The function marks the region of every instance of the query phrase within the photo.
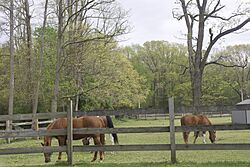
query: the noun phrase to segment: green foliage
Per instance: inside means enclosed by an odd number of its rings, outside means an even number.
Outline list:
[[[108,44],[104,41],[93,41],[82,44],[75,44],[65,47],[60,70],[60,89],[59,106],[60,110],[64,110],[67,103],[64,97],[72,96],[76,98],[79,93],[79,109],[86,111],[96,109],[107,109],[122,108],[152,107],[166,108],[168,97],[174,97],[176,105],[190,105],[192,96],[190,77],[188,70],[188,63],[187,52],[185,46],[178,44],[170,43],[163,41],[154,41],[146,42],[143,46],[135,45],[120,48],[115,41]],[[242,89],[245,98],[249,97],[250,88],[248,59],[249,53],[249,45],[240,45],[226,48],[227,49],[213,56],[212,60],[219,59],[221,64],[231,66],[235,64],[244,66],[240,68],[236,67],[232,68],[226,68],[222,66],[214,65],[207,66],[204,72],[203,81],[203,90],[202,103],[205,105],[233,105],[240,101]],[[45,45],[44,54],[42,58],[43,63],[39,98],[38,112],[49,112],[53,93],[55,73],[56,53],[56,43],[57,31],[52,27],[45,27]],[[15,54],[15,88],[14,113],[31,113],[31,94],[27,91],[31,81],[29,79],[27,75],[27,51],[25,46],[20,45]],[[8,104],[9,70],[9,64],[8,47],[3,45],[0,49],[1,56],[0,67],[0,114],[7,114]],[[39,79],[38,76],[41,54],[41,38],[42,28],[37,28],[34,32],[34,57],[35,65],[33,69],[32,68],[35,80]],[[76,33],[74,37],[78,38]]]
[[[81,98],[82,103],[80,108],[86,110],[101,108],[105,108],[136,107],[139,102],[143,103],[147,94],[147,89],[143,87],[144,80],[133,68],[133,67],[126,57],[121,54],[119,48],[115,45],[105,46],[102,44],[95,43],[93,46],[93,42],[90,46],[89,44],[87,49],[88,49],[82,57],[77,59],[83,60],[80,62],[74,62],[73,60],[71,65],[75,64],[81,64],[76,67],[79,69],[73,69],[80,71],[81,84],[80,90],[83,90],[83,94]],[[76,84],[78,78],[74,78]],[[68,68],[72,68],[68,65],[67,69]]]
[[[9,58],[8,47],[3,46],[2,48],[0,47],[0,80],[0,95],[1,93],[0,100],[0,114],[5,114],[7,113],[8,95],[9,81],[8,79],[10,74],[9,73],[9,67],[6,66],[6,64],[9,64]]]
[[[171,44],[167,42],[163,41],[151,41],[143,44],[143,46],[135,45],[128,47],[124,48],[125,55],[129,58],[133,65],[140,75],[144,76],[148,80],[146,85],[150,91],[147,101],[147,106],[160,107],[166,107],[168,97],[175,96],[177,104],[182,104],[182,101],[185,101],[185,104],[188,103],[190,94],[186,94],[185,96],[178,96],[178,90],[181,89],[179,84],[183,84],[183,86],[189,85],[189,75],[185,73],[187,66],[187,62],[186,49],[183,45],[175,44]]]

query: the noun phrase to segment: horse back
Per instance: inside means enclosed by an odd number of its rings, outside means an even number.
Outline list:
[[[62,129],[67,128],[67,118],[59,118],[55,120],[47,126],[47,130],[54,129]]]
[[[73,120],[73,127],[76,128],[101,128],[105,127],[105,124],[102,118],[94,116],[86,116],[78,118],[77,118]]]
[[[211,125],[211,121],[209,120],[207,116],[203,115],[198,115],[199,119],[199,124],[202,125]]]
[[[197,125],[199,120],[197,117],[197,116],[189,114],[184,116],[181,118],[181,125],[184,126],[193,125]]]

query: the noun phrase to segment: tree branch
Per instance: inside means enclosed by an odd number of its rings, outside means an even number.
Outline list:
[[[245,64],[244,66],[240,65],[232,64],[234,65],[228,65],[221,63],[220,63],[216,61],[212,61],[205,64],[208,65],[214,64],[219,65],[225,67],[234,67],[243,68],[247,66]]]
[[[7,6],[0,4],[0,7],[2,7],[7,10],[10,11],[10,7],[9,9]]]
[[[240,24],[235,27],[232,28],[218,34],[210,43],[205,53],[203,58],[202,63],[201,65],[204,66],[206,65],[206,61],[212,48],[217,41],[221,38],[240,29],[246,25],[246,24],[250,22],[250,17],[249,17]]]

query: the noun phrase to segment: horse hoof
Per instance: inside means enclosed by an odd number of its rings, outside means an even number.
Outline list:
[[[92,159],[91,162],[93,162],[97,159]]]

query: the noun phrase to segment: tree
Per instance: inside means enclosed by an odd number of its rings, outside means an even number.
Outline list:
[[[127,29],[126,13],[123,12],[120,7],[116,6],[115,0],[85,0],[87,1],[77,0],[67,1],[66,5],[63,0],[59,0],[58,5],[58,11],[57,15],[58,17],[57,44],[56,73],[54,91],[54,95],[51,108],[52,112],[57,111],[57,104],[59,95],[60,75],[60,71],[63,64],[68,57],[64,54],[63,54],[67,47],[73,48],[83,44],[90,41],[105,41],[106,43],[113,42],[115,37],[126,33]],[[67,39],[66,33],[68,33],[68,37]]]
[[[124,48],[124,52],[133,64],[135,69],[139,72],[139,74],[147,79],[147,84],[146,86],[150,89],[150,93],[148,97],[148,106],[157,107],[166,107],[167,101],[167,97],[173,96],[177,96],[176,100],[178,104],[184,101],[188,101],[188,95],[186,96],[181,90],[185,89],[189,84],[186,83],[188,82],[187,75],[183,74],[183,71],[185,71],[187,65],[186,48],[182,45],[176,44],[172,44],[165,41],[148,41],[143,44],[143,46],[137,45],[132,45],[134,46]],[[177,92],[180,93],[178,98]],[[182,83],[182,86],[177,85]]]
[[[207,62],[209,56],[211,51],[214,46],[219,40],[227,35],[232,33],[243,28],[250,20],[250,19],[247,15],[247,10],[240,9],[241,5],[237,10],[236,13],[231,14],[229,17],[225,17],[220,13],[226,6],[222,5],[220,0],[195,0],[197,1],[189,0],[188,1],[182,0],[178,0],[177,2],[181,7],[181,13],[173,9],[174,17],[180,20],[184,18],[186,24],[187,30],[187,42],[189,62],[189,70],[191,78],[192,93],[193,101],[193,106],[197,107],[201,105],[202,89],[202,81],[204,69],[208,64],[214,64],[217,62]],[[208,44],[204,46],[206,34],[208,37]],[[213,26],[212,28],[208,28],[208,25]]]
[[[144,77],[140,76],[133,68],[130,61],[122,54],[116,43],[105,44],[105,42],[95,41],[85,43],[78,53],[79,55],[73,54],[65,65],[61,72],[65,75],[61,82],[64,86],[64,92],[62,92],[62,96],[69,96],[74,97],[79,96],[79,102],[76,98],[76,108],[84,111],[94,109],[108,109],[124,107],[129,107],[134,108],[138,107],[138,103],[144,103],[146,97],[148,92],[147,88],[144,87],[145,81]],[[76,74],[81,75],[80,82]],[[74,58],[78,56],[78,59]]]
[[[234,77],[233,81],[237,83],[237,87],[233,87],[235,91],[239,96],[241,98],[238,98],[242,101],[248,97],[249,96],[248,92],[249,94],[248,86],[249,88],[248,82],[250,75],[249,67],[250,49],[250,45],[233,45],[235,46],[230,46],[226,47],[226,49],[220,52],[215,59],[220,59],[220,61],[222,61],[227,62],[227,66],[230,66],[230,64],[233,68],[233,70],[231,70],[234,75]],[[218,62],[221,64],[226,64],[224,63]]]
[[[10,4],[9,8],[10,16],[9,18],[10,22],[10,48],[10,73],[9,96],[9,106],[8,113],[9,115],[13,115],[13,111],[14,105],[13,106],[14,100],[14,4],[13,0],[10,0]],[[11,121],[7,121],[6,126],[6,128],[11,128],[8,130],[12,129],[12,126],[9,124],[13,123]],[[8,143],[10,143],[10,140],[8,140]]]
[[[41,78],[43,70],[44,55],[45,45],[45,30],[47,22],[47,16],[48,4],[48,0],[45,0],[44,13],[42,29],[41,35],[41,39],[40,56],[38,60],[39,60],[38,70],[38,74],[35,80],[36,80],[36,83],[34,85],[33,99],[32,108],[32,113],[35,114],[37,113],[38,103],[39,98],[40,86]],[[39,120],[35,119],[32,124],[33,125],[33,129],[38,129],[38,121]]]

